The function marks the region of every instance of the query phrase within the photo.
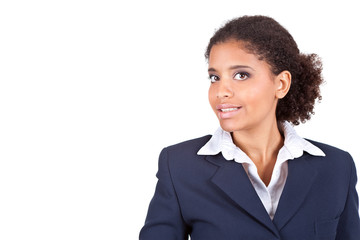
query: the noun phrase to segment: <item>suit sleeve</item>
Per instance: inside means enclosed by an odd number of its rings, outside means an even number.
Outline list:
[[[177,196],[174,189],[169,168],[168,155],[166,148],[162,150],[159,159],[159,167],[157,175],[158,181],[156,187],[155,193],[150,203],[144,227],[141,229],[139,239],[142,240],[185,240],[189,238],[186,230],[186,226],[183,220]]]
[[[353,160],[351,156],[349,155],[350,160],[351,164],[351,168],[350,181],[346,203],[343,211],[340,217],[339,222],[336,240],[360,240],[360,229],[359,208],[358,196],[356,190],[357,177],[355,165]]]

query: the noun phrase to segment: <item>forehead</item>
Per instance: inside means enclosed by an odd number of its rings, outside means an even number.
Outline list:
[[[230,40],[225,42],[219,43],[214,45],[211,50],[209,56],[209,67],[215,68],[226,68],[233,65],[247,65],[253,67],[270,67],[265,61],[259,59],[259,56],[249,52],[242,41]]]

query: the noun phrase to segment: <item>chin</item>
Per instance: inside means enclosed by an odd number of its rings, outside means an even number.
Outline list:
[[[220,120],[220,125],[223,130],[229,132],[240,131],[238,130],[244,129],[245,125],[244,127],[243,124],[235,123],[230,121],[222,120],[221,122]]]

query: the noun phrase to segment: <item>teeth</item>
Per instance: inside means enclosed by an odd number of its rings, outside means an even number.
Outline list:
[[[228,112],[237,110],[239,108],[229,108],[225,109],[221,109],[222,112]]]

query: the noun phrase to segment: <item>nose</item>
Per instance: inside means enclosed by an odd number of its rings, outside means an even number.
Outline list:
[[[226,98],[231,98],[234,94],[230,83],[226,81],[219,81],[218,83],[217,98],[221,98],[219,99]]]

